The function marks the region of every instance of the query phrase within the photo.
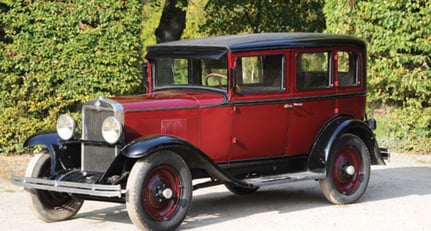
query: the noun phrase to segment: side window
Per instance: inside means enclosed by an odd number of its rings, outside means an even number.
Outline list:
[[[307,53],[301,53],[297,54],[296,59],[296,88],[299,90],[318,89],[322,89],[331,87],[331,81],[329,69],[330,62],[329,61],[329,52],[311,52]]]
[[[358,73],[357,69],[358,61],[357,54],[356,56],[353,52],[347,51],[339,51],[338,54],[338,83],[340,87],[356,86],[359,83],[358,78]]]
[[[283,80],[284,72],[284,55],[266,55],[264,56],[253,56],[241,57],[237,59],[236,88],[236,92],[247,93],[255,93],[273,91],[284,91],[284,84]]]
[[[202,85],[207,86],[213,87],[226,88],[227,84],[227,67],[226,69],[227,63],[226,58],[222,58],[224,59],[214,60],[202,60],[201,63],[201,71]]]

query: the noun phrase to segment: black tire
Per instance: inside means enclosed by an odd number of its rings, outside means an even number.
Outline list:
[[[164,151],[155,153],[148,157],[137,161],[133,167],[129,176],[127,184],[126,205],[129,216],[131,220],[138,229],[143,230],[157,230],[161,231],[168,230],[175,230],[182,222],[190,209],[192,194],[192,184],[190,171],[187,165],[182,158],[175,153],[170,151]]]
[[[352,203],[360,199],[366,190],[369,182],[370,174],[370,156],[369,151],[365,143],[357,135],[347,133],[342,135],[335,141],[334,145],[331,149],[327,165],[327,173],[326,178],[320,180],[320,186],[323,194],[328,201],[335,204],[345,204]]]
[[[80,209],[83,203],[83,200],[75,198],[66,193],[52,192],[52,191],[33,189],[26,189],[29,193],[31,199],[33,212],[38,218],[46,222],[54,222],[68,219],[74,216]],[[50,174],[50,156],[47,151],[43,151],[40,153],[33,157],[28,166],[26,172],[26,177],[48,178]]]
[[[243,195],[250,194],[255,192],[260,188],[258,187],[248,188],[240,187],[230,183],[226,183],[225,186],[229,191],[235,194],[239,195]]]

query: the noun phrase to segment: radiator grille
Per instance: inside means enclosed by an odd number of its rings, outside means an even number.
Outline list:
[[[82,140],[84,141],[82,144],[82,163],[81,167],[83,171],[102,172],[106,171],[119,152],[119,148],[107,145],[104,140],[101,131],[101,127],[104,119],[110,116],[118,116],[118,112],[115,111],[115,107],[106,102],[102,102],[98,100],[83,106],[82,127]]]

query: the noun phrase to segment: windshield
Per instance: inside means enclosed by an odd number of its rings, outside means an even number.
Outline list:
[[[159,58],[153,59],[154,85],[155,89],[170,87],[207,87],[219,89],[227,89],[227,59],[225,56],[217,60],[211,59],[197,59],[175,58]]]

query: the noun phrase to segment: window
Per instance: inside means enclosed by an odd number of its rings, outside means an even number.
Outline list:
[[[236,88],[236,92],[246,93],[274,91],[280,91],[284,90],[283,74],[284,72],[284,55],[267,55],[265,56],[253,56],[241,57],[237,59]]]
[[[226,60],[201,60],[201,66],[202,66],[201,70],[202,84],[205,86],[215,87],[226,88],[227,86],[227,75]]]
[[[359,83],[358,79],[357,66],[357,57],[353,52],[347,51],[341,51],[339,52],[338,53],[338,83],[340,87],[356,86]]]
[[[155,82],[155,88],[174,87],[209,87],[221,89],[227,89],[227,59],[225,56],[219,59],[197,59],[175,58],[161,58],[151,61],[156,64],[153,65]]]
[[[312,52],[308,53],[303,53],[297,54],[296,59],[296,86],[298,90],[317,89],[329,88],[331,85],[331,81],[329,69],[329,52]]]

